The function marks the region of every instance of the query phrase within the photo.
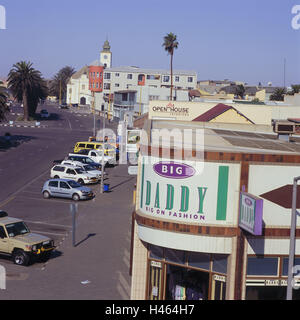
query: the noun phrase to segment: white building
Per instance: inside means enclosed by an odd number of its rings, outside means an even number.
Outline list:
[[[141,114],[147,113],[149,109],[149,102],[157,100],[164,101],[168,101],[170,96],[170,89],[168,88],[147,86],[130,86],[130,89],[126,90],[120,90],[114,92],[113,115],[123,121],[123,116],[129,112],[133,116],[137,116]],[[189,94],[188,90],[180,90],[174,89],[173,101],[182,101],[186,102],[189,101]]]
[[[67,101],[66,99],[67,104],[71,104],[90,105],[92,101],[92,95],[90,90],[89,89],[89,80],[88,73],[89,75],[89,70],[88,66],[85,66],[73,75],[69,81],[68,85],[67,86]]]
[[[109,42],[106,40],[103,45],[103,49],[100,53],[100,60],[97,60],[88,66],[86,66],[73,75],[69,82],[67,90],[67,104],[92,104],[92,94],[90,90],[89,73],[89,66],[104,66],[103,77],[100,85],[104,84],[101,92],[95,92],[95,109],[99,111],[103,111],[105,107],[105,102],[109,101],[108,97],[114,97],[115,92],[122,90],[135,90],[142,93],[142,104],[146,106],[151,96],[158,96],[158,99],[170,100],[170,95],[171,79],[170,70],[150,69],[145,69],[131,66],[117,67],[112,67],[112,54]],[[173,100],[178,100],[179,97],[188,95],[188,90],[196,89],[197,83],[197,74],[195,71],[177,70],[173,70]],[[146,107],[142,107],[143,112],[147,112]],[[136,102],[140,99],[136,97]]]

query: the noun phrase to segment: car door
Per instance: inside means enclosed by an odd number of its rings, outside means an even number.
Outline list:
[[[71,169],[69,168],[67,169],[65,175],[66,173],[65,178],[68,179],[75,180],[76,182],[76,173],[74,169]]]
[[[51,196],[59,196],[59,186],[58,181],[49,181],[48,187],[50,192]]]
[[[101,159],[99,157],[95,151],[92,151],[90,154],[90,158],[94,161],[98,163],[99,163]]]
[[[70,198],[72,197],[71,192],[71,188],[66,182],[62,181],[60,181],[60,197],[66,198]]]
[[[8,244],[8,240],[5,230],[3,226],[0,226],[0,252],[8,253],[9,251]]]

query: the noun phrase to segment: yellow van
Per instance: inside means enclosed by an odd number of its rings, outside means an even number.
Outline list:
[[[77,142],[75,145],[74,149],[74,153],[78,153],[80,150],[93,149],[97,149],[102,150],[102,144],[104,143],[98,142]],[[106,143],[104,144],[105,154],[106,155],[115,156],[116,152],[116,151],[115,147],[110,144]]]

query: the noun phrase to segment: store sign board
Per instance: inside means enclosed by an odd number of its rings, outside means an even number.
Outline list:
[[[179,222],[206,224],[234,225],[237,218],[238,205],[239,195],[234,191],[238,188],[239,182],[239,164],[204,162],[200,167],[199,163],[191,161],[182,161],[182,162],[145,156],[141,159],[141,172],[138,189],[139,195],[139,210],[144,214],[152,217]]]
[[[241,192],[240,195],[239,221],[239,227],[245,230],[254,235],[262,235],[263,207],[263,199],[257,197],[253,195],[243,192]]]
[[[194,175],[196,171],[195,170],[192,166],[181,163],[172,162],[168,161],[169,162],[160,162],[154,165],[153,167],[155,172],[159,175],[163,177],[177,179],[184,179],[190,177]]]

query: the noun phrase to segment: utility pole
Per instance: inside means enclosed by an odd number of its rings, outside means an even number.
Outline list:
[[[102,141],[102,159],[101,176],[101,185],[100,189],[101,187],[100,193],[102,193],[104,192],[103,188],[104,190],[104,146],[105,140],[104,142],[105,138],[105,117],[106,111],[104,110],[103,124]]]
[[[92,109],[94,121],[94,126],[93,137],[96,137],[96,125],[95,110],[95,93],[93,90],[93,111]]]
[[[141,116],[141,106],[142,92],[142,87],[141,85],[140,91],[140,95],[139,108],[139,116]]]
[[[62,82],[60,78],[60,83],[59,98],[59,103],[61,106],[62,100]]]
[[[286,60],[284,57],[284,72],[283,76],[284,80],[284,89],[286,86]]]

